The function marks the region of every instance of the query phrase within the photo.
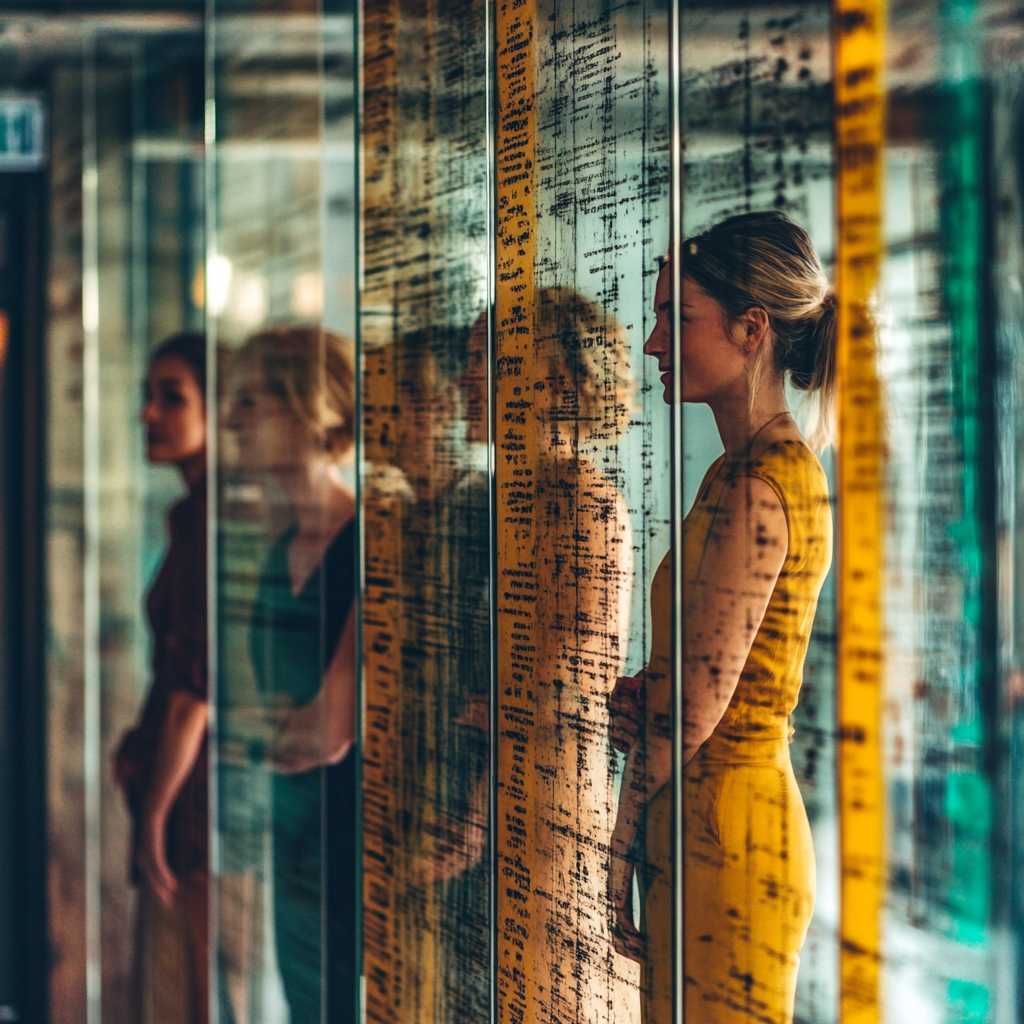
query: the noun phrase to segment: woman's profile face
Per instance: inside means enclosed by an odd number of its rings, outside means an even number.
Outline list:
[[[312,453],[311,439],[307,430],[285,401],[270,390],[261,368],[255,360],[243,358],[234,368],[230,376],[228,410],[224,425],[236,435],[238,457],[243,469],[256,472],[286,473],[301,465]]]
[[[744,373],[748,357],[739,341],[732,336],[724,309],[694,281],[684,274],[682,281],[682,298],[680,352],[681,366],[675,366],[672,347],[673,313],[671,263],[667,261],[661,268],[656,288],[654,303],[656,322],[643,348],[645,353],[657,359],[663,385],[663,399],[668,405],[672,403],[675,374],[680,372],[681,401],[698,403],[710,401],[717,395],[731,390]]]
[[[145,427],[146,457],[152,464],[180,464],[202,453],[206,446],[206,425],[204,400],[199,384],[189,364],[179,356],[167,355],[154,360],[150,366],[144,383],[141,419]]]

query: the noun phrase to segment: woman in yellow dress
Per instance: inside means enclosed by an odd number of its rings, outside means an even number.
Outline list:
[[[655,291],[656,323],[644,351],[659,360],[666,402],[673,402],[673,375],[679,371],[681,400],[709,404],[725,450],[709,469],[683,526],[682,609],[673,619],[671,558],[665,557],[651,585],[652,651],[644,671],[618,681],[611,702],[613,744],[629,753],[613,838],[609,885],[615,948],[643,964],[645,1024],[671,1024],[676,956],[681,956],[682,1000],[686,1024],[788,1024],[792,1019],[799,953],[813,910],[815,879],[812,836],[789,756],[790,727],[820,589],[831,563],[832,526],[827,479],[813,450],[803,438],[787,407],[785,380],[819,399],[815,447],[827,444],[834,377],[835,299],[807,233],[780,212],[733,216],[683,244],[681,268],[664,265]],[[677,627],[682,644],[682,686],[683,892],[674,892],[672,865],[672,633]],[[681,365],[674,366],[672,276],[681,273]],[[633,873],[638,870],[642,901],[640,929],[633,924]],[[673,952],[673,918],[681,914],[684,949]]]

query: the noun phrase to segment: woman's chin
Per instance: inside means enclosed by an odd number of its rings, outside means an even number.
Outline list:
[[[158,465],[164,464],[173,461],[165,450],[159,446],[149,446],[146,450],[146,461],[151,464]]]

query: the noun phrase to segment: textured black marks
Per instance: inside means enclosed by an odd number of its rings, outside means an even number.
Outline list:
[[[804,207],[807,186],[831,173],[829,149],[832,109],[828,47],[821,45],[827,31],[827,14],[801,5],[782,17],[723,10],[707,17],[702,26],[706,38],[714,41],[689,50],[684,41],[684,130],[687,143],[686,189],[688,205],[708,203],[724,213],[768,205],[795,211]]]

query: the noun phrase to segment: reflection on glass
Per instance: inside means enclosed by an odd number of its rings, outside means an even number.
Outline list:
[[[609,909],[609,849],[614,818],[614,763],[609,742],[609,695],[624,666],[633,580],[633,549],[630,519],[623,494],[600,464],[600,446],[615,443],[630,422],[635,397],[627,333],[604,308],[570,288],[542,288],[536,292],[533,316],[534,396],[530,412],[537,429],[537,454],[531,472],[538,531],[531,552],[538,575],[527,639],[532,650],[534,695],[522,693],[529,703],[530,764],[522,774],[518,813],[524,826],[531,892],[524,899],[537,940],[526,961],[527,982],[559,1019],[581,1019],[597,1006],[608,1021],[636,1020],[637,980],[635,968],[613,948]]]
[[[231,373],[231,407],[226,426],[236,434],[245,472],[262,477],[286,512],[287,525],[271,544],[260,571],[251,618],[251,656],[256,684],[267,709],[252,716],[265,724],[266,759],[272,774],[270,814],[274,937],[278,965],[291,1020],[356,1020],[358,994],[354,918],[356,913],[357,779],[355,744],[355,499],[337,469],[351,458],[355,426],[354,357],[351,342],[316,328],[280,327],[251,336],[236,355]]]
[[[1019,1007],[1020,839],[1013,804],[1020,776],[1019,463],[1023,239],[1019,25],[996,0],[729,3],[367,2],[357,22],[343,0],[211,0],[204,17],[151,11],[122,20],[3,16],[4,87],[43,96],[49,123],[46,305],[45,632],[51,1018],[65,1021],[216,1015],[226,1023],[352,1019],[362,984],[368,1021],[489,1020],[552,1021],[632,1022],[739,1015],[767,1020],[1011,1020]],[[154,339],[205,328],[210,381],[210,534],[204,532],[200,483],[143,464],[136,394]],[[728,217],[774,208],[806,228],[837,290],[845,439],[817,465],[784,412],[821,377],[811,343],[828,329],[817,258],[794,230],[774,266],[785,285],[764,290],[764,235],[736,245]],[[162,445],[164,356],[153,363],[150,464]],[[793,351],[758,368],[759,309]],[[210,674],[210,785],[202,787],[205,725],[197,680]],[[825,581],[829,489],[837,502],[836,568]],[[722,374],[761,398],[722,412]],[[170,376],[198,388],[200,357]],[[726,231],[720,275],[701,272]],[[668,321],[678,311],[683,329],[678,367]],[[657,267],[680,238],[681,267]],[[689,308],[664,307],[676,280]],[[815,279],[803,308],[793,286]],[[664,401],[678,381],[685,409]],[[208,938],[212,994],[203,997]]]
[[[649,318],[656,261],[668,245],[668,5],[613,9],[597,4],[557,5],[543,2],[496,7],[496,179],[494,423],[497,686],[496,967],[500,1019],[529,1021],[584,1020],[600,1023],[640,1021],[641,966],[615,946],[609,889],[616,883],[610,849],[623,765],[610,746],[608,701],[617,678],[643,661],[649,641],[647,585],[664,546],[673,471],[664,438],[668,419],[652,398],[653,375],[638,356]]]
[[[471,355],[467,336],[488,300],[488,2],[463,0],[442,6],[369,4],[361,22],[362,112],[361,125],[360,293],[362,446],[360,457],[365,579],[361,677],[364,686],[363,951],[367,1021],[424,1024],[440,1020],[487,1020],[490,1014],[492,923],[490,919],[490,559],[487,394],[468,380],[486,374],[486,323]]]
[[[466,347],[465,333],[438,327],[402,337],[398,384],[408,397],[399,426],[399,466],[411,488],[411,502],[403,544],[403,605],[406,682],[422,699],[408,718],[409,755],[423,766],[407,840],[413,852],[411,876],[434,907],[436,1004],[444,1006],[447,1019],[476,1019],[489,1013],[489,859],[487,853],[490,659],[488,593],[490,571],[488,481],[465,443],[471,436],[461,416],[460,371]],[[418,727],[414,719],[426,712],[430,720]]]

